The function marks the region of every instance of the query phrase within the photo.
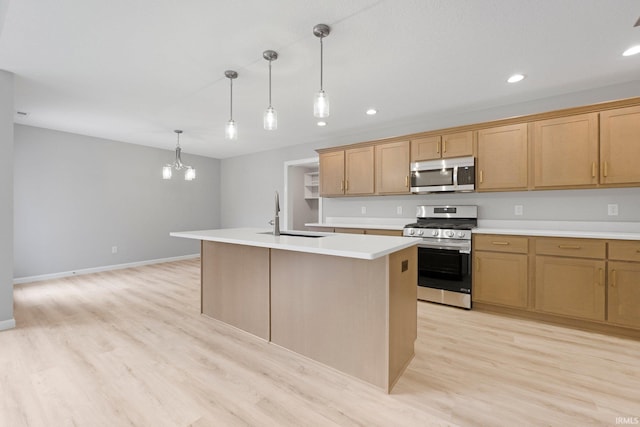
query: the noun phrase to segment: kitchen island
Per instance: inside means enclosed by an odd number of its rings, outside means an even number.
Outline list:
[[[417,253],[416,244],[421,240],[412,238],[331,233],[303,233],[311,237],[296,235],[275,236],[261,229],[239,228],[170,233],[171,236],[201,240],[201,313],[377,386],[389,392],[413,357],[417,326]]]

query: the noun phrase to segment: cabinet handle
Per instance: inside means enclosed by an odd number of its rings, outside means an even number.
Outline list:
[[[437,141],[436,152],[438,154],[440,154],[440,144],[442,143],[438,142]]]
[[[492,244],[495,245],[507,245],[511,244],[509,242],[497,241],[492,241]]]
[[[599,281],[598,285],[603,286],[604,286],[603,279],[603,270],[601,267],[599,270]]]
[[[592,162],[592,178],[595,178],[596,176],[596,163],[594,162]]]
[[[607,161],[605,161],[603,167],[603,173],[604,177],[607,177],[608,175],[608,165]]]
[[[611,285],[612,287],[616,287],[616,269],[612,270],[612,278]]]
[[[480,170],[479,175],[480,175],[479,177],[480,183],[483,183],[483,170]]]
[[[578,245],[559,245],[558,247],[561,249],[579,249],[582,247]]]
[[[345,181],[343,180],[341,180],[341,184],[340,189],[342,191],[344,191],[345,188],[343,187],[345,187],[344,184]]]
[[[409,185],[409,176],[405,176],[405,187],[407,187],[408,189]]]
[[[348,180],[345,180],[345,191],[348,191]]]
[[[446,141],[447,140],[443,141],[443,153],[446,153]]]

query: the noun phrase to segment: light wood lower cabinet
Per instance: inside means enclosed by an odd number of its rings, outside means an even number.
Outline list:
[[[475,268],[473,279],[473,301],[491,303],[514,307],[527,308],[528,276],[528,256],[523,254],[477,251],[474,258]]]
[[[535,263],[536,267],[535,294],[535,308],[540,311],[555,314],[601,321],[605,321],[605,272],[606,266],[604,261],[587,259],[546,256],[536,256]]]
[[[609,282],[608,295],[608,321],[612,323],[627,326],[640,327],[640,263],[610,261],[608,271]]]

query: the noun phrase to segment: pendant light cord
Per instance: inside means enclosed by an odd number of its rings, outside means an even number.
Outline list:
[[[321,63],[320,72],[320,91],[323,91],[323,37],[320,37],[320,65]]]
[[[233,119],[233,80],[231,77],[230,80],[230,121],[234,120]]]
[[[272,103],[271,98],[272,100],[271,93],[271,65],[272,61],[270,59],[269,62],[269,108],[273,107],[272,106]]]

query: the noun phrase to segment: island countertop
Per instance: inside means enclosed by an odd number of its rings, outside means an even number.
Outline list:
[[[376,259],[418,244],[423,239],[417,238],[385,236],[353,234],[308,232],[291,231],[295,233],[322,237],[308,237],[283,235],[277,236],[269,234],[269,230],[257,228],[230,228],[177,232],[170,232],[171,236],[176,237],[268,248],[318,254],[370,260]]]

